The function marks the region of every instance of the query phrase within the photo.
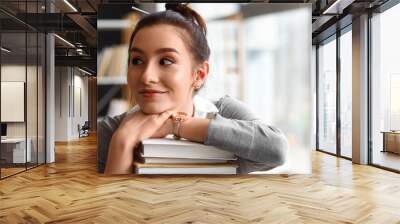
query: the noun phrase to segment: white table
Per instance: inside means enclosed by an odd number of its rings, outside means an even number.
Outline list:
[[[4,139],[1,139],[1,142],[2,152],[4,152],[7,150],[12,150],[12,163],[20,163],[31,162],[31,148],[32,142],[30,138],[27,138],[26,141],[28,143],[25,152],[25,138],[8,138]],[[2,157],[4,158],[3,154]]]

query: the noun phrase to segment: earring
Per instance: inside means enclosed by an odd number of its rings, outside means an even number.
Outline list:
[[[198,81],[198,77],[196,77],[196,81],[194,87],[196,88],[194,89],[199,89],[201,87],[201,83]]]

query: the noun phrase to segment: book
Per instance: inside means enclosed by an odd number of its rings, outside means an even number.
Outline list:
[[[135,162],[134,165],[134,169],[136,174],[236,174],[238,165],[233,163],[219,164],[149,164],[145,163]]]
[[[142,141],[139,150],[143,158],[144,157],[171,158],[199,159],[227,160],[235,160],[236,156],[232,153],[223,150],[213,146],[210,146],[199,143],[189,141],[185,139],[177,140],[170,138],[157,138],[153,139],[147,139]]]
[[[135,150],[135,155],[134,169],[136,174],[236,174],[238,165],[235,163],[237,158],[234,154],[216,147],[189,141],[185,139],[176,140],[169,136],[165,138],[149,139],[143,140],[139,146],[138,150]]]
[[[187,163],[191,164],[195,163],[200,164],[227,163],[227,160],[213,159],[197,159],[177,158],[169,158],[149,157],[145,157],[141,154],[139,158],[141,162],[146,163],[152,163],[157,164],[155,163],[166,164],[175,163],[179,164],[183,164]]]

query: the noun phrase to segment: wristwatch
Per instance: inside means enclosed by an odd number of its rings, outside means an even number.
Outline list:
[[[171,117],[173,125],[172,131],[173,133],[174,139],[179,139],[181,138],[180,133],[180,129],[181,123],[187,120],[188,118],[187,114],[183,112],[178,112],[174,114]]]

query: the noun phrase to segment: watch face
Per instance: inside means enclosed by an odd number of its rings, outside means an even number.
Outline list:
[[[188,115],[184,112],[177,112],[177,115],[180,116],[186,116]]]
[[[180,139],[179,132],[181,122],[184,122],[187,118],[187,114],[183,112],[177,112],[171,116],[173,123],[173,128],[174,138],[176,139]]]
[[[181,121],[185,120],[185,119],[187,116],[187,114],[183,112],[178,112],[173,116],[173,120],[177,121]]]

